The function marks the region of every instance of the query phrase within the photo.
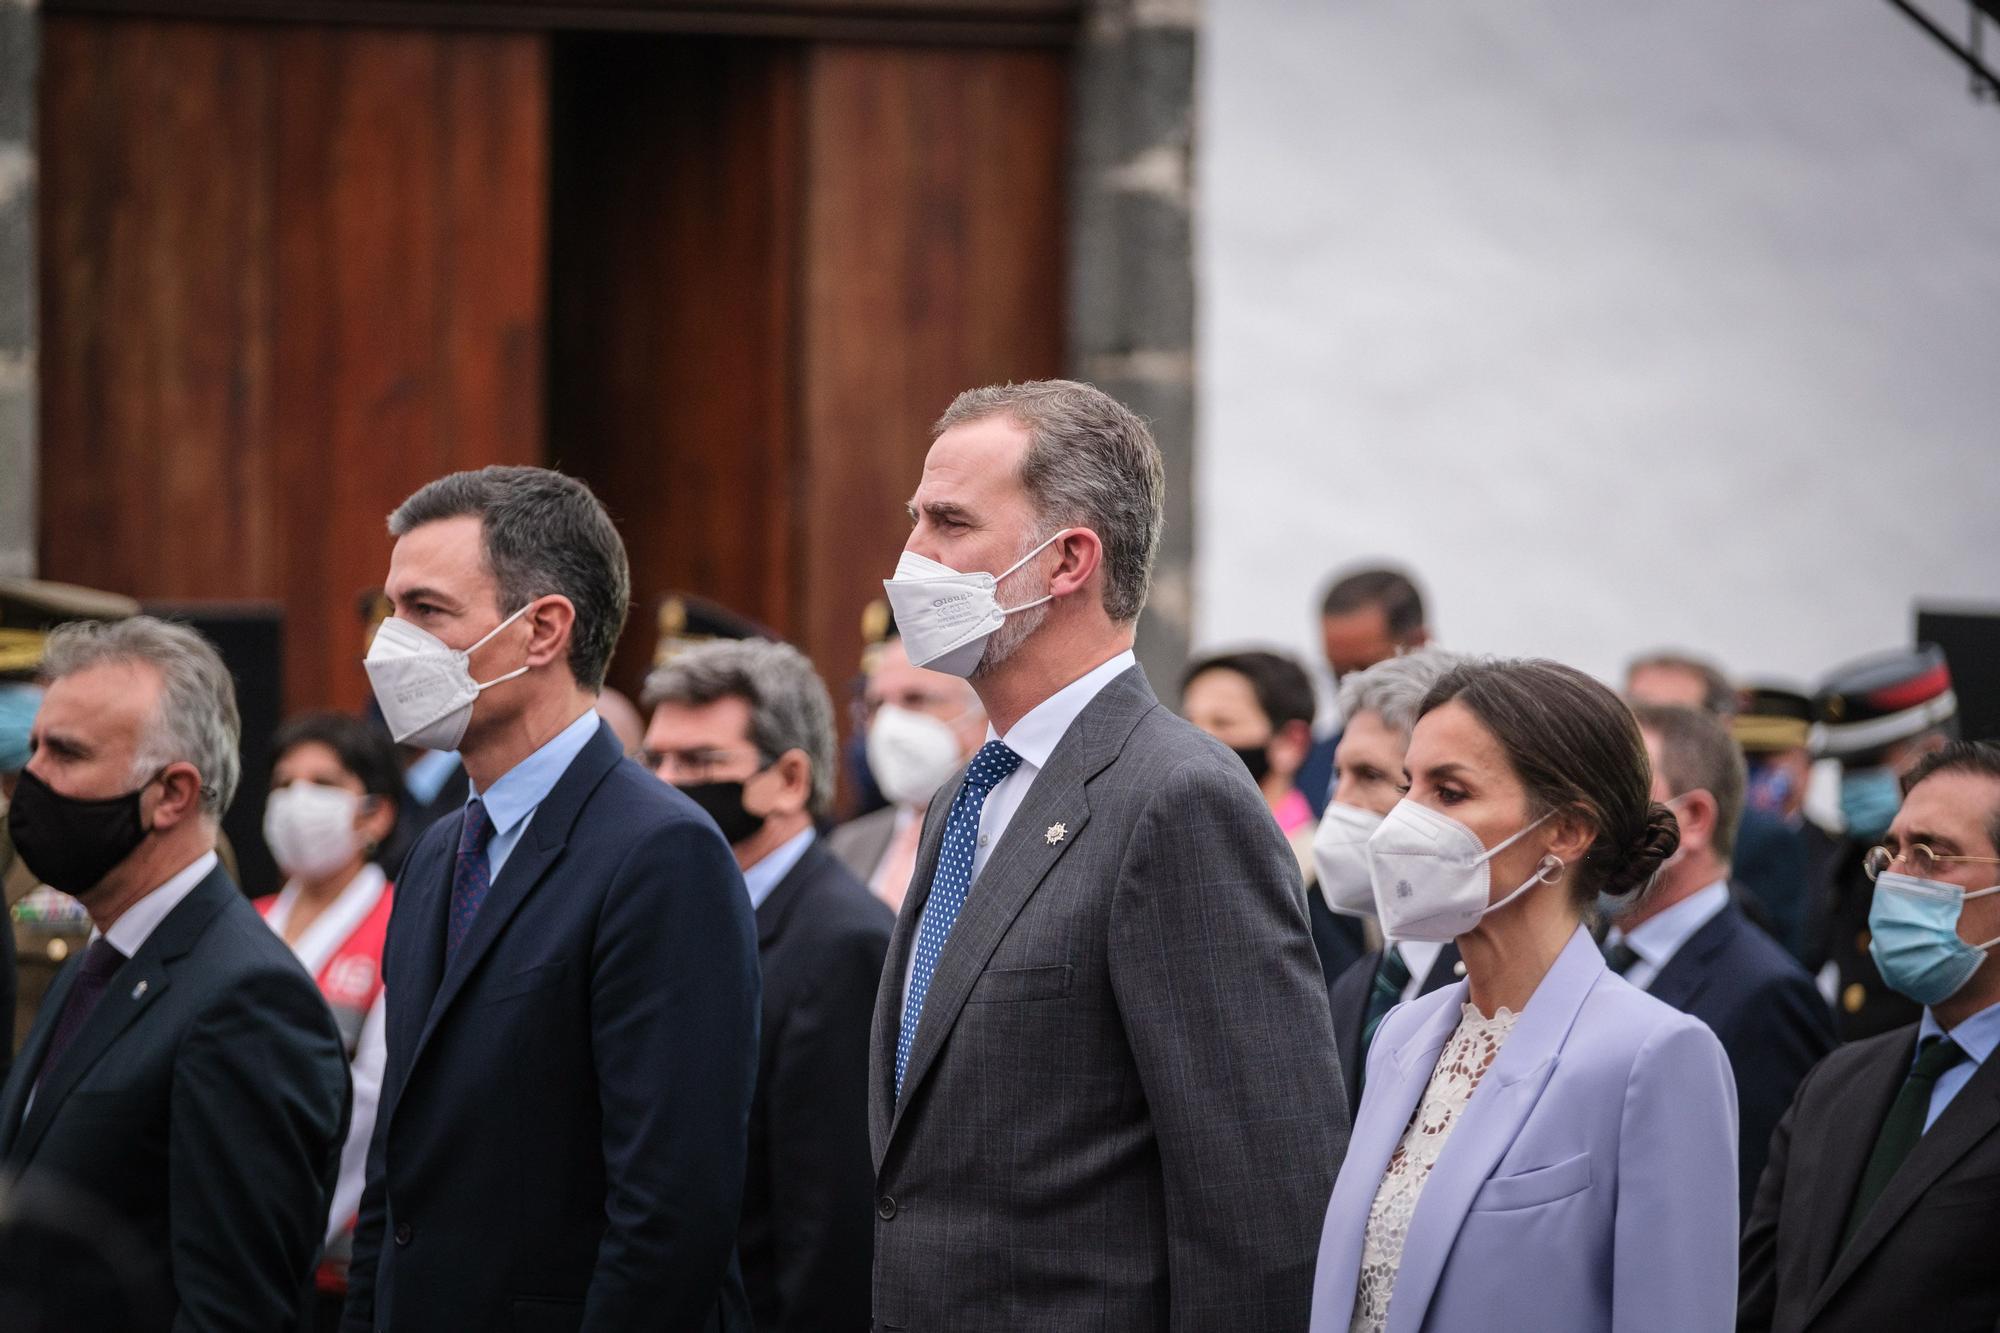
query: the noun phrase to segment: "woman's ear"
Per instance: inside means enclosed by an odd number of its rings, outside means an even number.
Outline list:
[[[1575,865],[1588,853],[1597,836],[1596,826],[1576,807],[1566,807],[1552,814],[1546,827],[1551,831],[1546,853],[1557,856],[1567,865]]]
[[[369,849],[377,848],[387,841],[394,831],[398,813],[397,805],[394,799],[375,794],[364,795],[356,820],[358,830]]]

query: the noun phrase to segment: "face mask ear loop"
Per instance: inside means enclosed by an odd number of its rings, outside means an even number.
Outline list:
[[[522,616],[538,599],[532,599],[502,621],[478,641],[462,652],[462,659],[468,662],[471,655],[490,641],[509,625]],[[525,664],[519,668],[487,682],[475,682],[476,688],[480,693],[491,687],[526,674],[530,668]]]
[[[1025,555],[1013,565],[995,577],[995,588],[1002,581],[1018,570],[1054,542],[1075,530],[1066,528],[1058,531]],[[1036,600],[1016,606],[1000,609],[1003,616],[1017,613],[1043,604],[1052,600],[1054,595],[1050,593]]]
[[[1486,850],[1471,863],[1475,865],[1485,862],[1519,841],[1553,816],[1556,811],[1550,811],[1493,847]]]

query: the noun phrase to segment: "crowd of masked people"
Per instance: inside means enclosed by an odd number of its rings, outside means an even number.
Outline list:
[[[50,990],[0,1092],[0,1328],[624,1330],[1992,1330],[2000,1325],[2000,1060],[2000,745],[1961,737],[1944,656],[1918,645],[1834,669],[1811,690],[1736,681],[1686,653],[1641,657],[1615,690],[1566,665],[1437,646],[1416,583],[1393,568],[1337,577],[1321,605],[1326,672],[1262,648],[1199,657],[1160,699],[1131,651],[1159,538],[1165,472],[1145,423],[1093,387],[1057,381],[969,390],[947,408],[908,498],[912,534],[875,610],[843,751],[833,694],[799,650],[711,608],[681,604],[636,709],[604,685],[632,592],[622,540],[597,498],[556,471],[494,467],[435,480],[389,516],[382,619],[365,654],[372,716],[301,715],[279,731],[268,772],[242,773],[234,683],[215,649],[191,628],[143,616],[62,624],[38,647],[34,685],[0,686],[0,757],[13,851],[32,878],[81,901],[93,929]],[[244,782],[268,784],[264,835],[284,884],[253,902],[230,877],[217,824]],[[1817,824],[1807,794],[1828,759],[1839,765],[1839,832]],[[864,808],[833,820],[843,767]]]

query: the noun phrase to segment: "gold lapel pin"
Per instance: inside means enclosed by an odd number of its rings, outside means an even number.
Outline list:
[[[1066,836],[1067,831],[1065,822],[1058,822],[1053,824],[1046,830],[1045,837],[1048,845],[1053,846],[1063,841]]]
[[[141,999],[148,989],[148,980],[142,979],[136,983],[131,993],[131,998],[135,1000]]]

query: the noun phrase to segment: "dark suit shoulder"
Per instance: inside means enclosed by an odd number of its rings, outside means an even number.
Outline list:
[[[1717,957],[1732,977],[1761,986],[1796,982],[1811,986],[1811,977],[1787,950],[1732,902],[1709,925],[1723,935],[1724,943]]]
[[[1840,1045],[1823,1058],[1810,1074],[1801,1090],[1802,1099],[1810,1091],[1815,1095],[1838,1092],[1841,1084],[1885,1065],[1904,1066],[1912,1059],[1919,1025],[1910,1024],[1894,1030]]]
[[[815,844],[792,872],[799,877],[799,902],[792,916],[802,933],[829,940],[856,937],[879,939],[885,948],[896,915],[846,868],[829,850]]]
[[[1382,950],[1376,949],[1367,952],[1340,973],[1329,989],[1329,1000],[1338,1008],[1342,1003],[1357,1004],[1364,1000],[1372,985],[1374,976],[1383,956]]]

